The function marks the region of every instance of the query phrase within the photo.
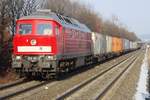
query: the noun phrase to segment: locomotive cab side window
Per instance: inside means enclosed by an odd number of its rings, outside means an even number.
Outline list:
[[[57,25],[55,28],[56,35],[59,35],[59,27]]]
[[[45,24],[41,23],[43,24],[38,24],[37,27],[37,32],[38,34],[51,35],[53,33],[52,30],[52,25],[48,23],[43,23]]]
[[[32,32],[32,25],[30,24],[20,24],[19,27],[19,34],[31,34]]]

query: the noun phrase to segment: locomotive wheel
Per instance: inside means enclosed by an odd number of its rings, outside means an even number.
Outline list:
[[[46,80],[50,80],[52,78],[50,74],[48,72],[46,75]]]
[[[25,77],[26,76],[22,73],[19,73],[19,78]]]
[[[32,73],[27,73],[25,75],[27,78],[32,79],[33,76],[32,76]],[[32,76],[32,77],[31,76]]]
[[[61,75],[59,74],[61,73],[55,73],[55,75],[52,75],[53,78],[57,80],[60,80]]]
[[[67,69],[66,67],[65,73],[69,73],[70,69],[69,66]]]
[[[45,73],[41,73],[41,78],[45,80],[46,78],[46,77]]]

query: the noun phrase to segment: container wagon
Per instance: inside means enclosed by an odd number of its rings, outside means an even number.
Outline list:
[[[126,39],[123,39],[123,52],[126,53],[130,51],[130,41]]]
[[[106,35],[100,33],[92,32],[92,36],[93,46],[94,60],[96,62],[98,62],[105,59],[107,53],[107,49],[106,45],[107,43],[106,39]]]
[[[117,37],[112,37],[112,53],[113,51],[114,55],[118,55],[122,53],[123,51],[123,42],[121,38]]]

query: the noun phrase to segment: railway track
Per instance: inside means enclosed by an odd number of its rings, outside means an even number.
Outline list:
[[[80,72],[77,74],[67,78],[68,79],[62,79],[64,80],[52,82],[52,84],[48,84],[45,86],[49,89],[44,89],[43,87],[37,88],[22,94],[17,96],[13,96],[15,97],[11,98],[11,100],[22,99],[27,100],[31,99],[29,100],[38,99],[36,98],[41,99],[46,99],[44,100],[51,99],[57,99],[55,98],[59,95],[57,94],[62,94],[63,92],[68,90],[70,88],[76,85],[81,83],[83,80],[87,80],[88,79],[92,76],[93,76],[97,73],[99,72],[103,72],[103,71],[108,69],[113,66],[114,66],[119,63],[120,63],[130,57],[132,56],[130,55],[136,55],[134,54],[139,53],[139,51],[135,51],[137,52],[133,52],[114,59],[102,64],[95,67],[89,70],[87,70],[84,72]]]
[[[21,84],[27,81],[27,80],[24,79],[26,78],[22,78],[20,79],[15,81],[7,84],[0,85],[0,90],[6,89],[13,86],[20,84]]]
[[[89,79],[84,81],[81,83],[77,85],[76,85],[70,89],[69,89],[65,92],[58,96],[56,99],[59,100],[67,99],[70,100],[75,99],[73,100],[80,99],[89,99],[94,100],[92,99],[96,100],[101,99],[108,90],[109,92],[110,87],[112,87],[119,78],[127,71],[129,67],[131,67],[133,63],[137,60],[137,56],[133,56],[129,58],[124,60],[117,64],[104,71],[103,72],[96,75]],[[110,80],[106,82],[105,80],[108,80],[109,78]],[[111,76],[116,76],[114,77],[109,77]],[[98,85],[97,86],[97,87],[94,86]],[[94,94],[97,93],[96,95]],[[124,67],[121,67],[122,66]],[[101,84],[103,85],[100,85]]]
[[[14,84],[14,86],[10,87],[10,85],[9,85],[5,87],[4,85],[3,90],[0,91],[0,100],[8,99],[9,98],[20,94],[31,90],[46,84],[50,83],[50,81],[43,81],[39,82],[41,81],[36,81],[32,80],[32,81],[25,82],[23,83],[21,81],[17,83],[22,83],[22,84]]]
[[[13,87],[9,86],[9,88],[3,89],[2,90],[1,92],[0,90],[0,100],[3,99],[7,99],[9,98],[14,100],[19,99],[28,99],[29,96],[32,96],[37,94],[38,96],[42,97],[42,93],[43,93],[48,92],[48,90],[46,92],[45,89],[43,87],[47,86],[50,90],[49,90],[51,92],[47,94],[51,97],[49,98],[56,98],[58,94],[62,94],[63,92],[67,90],[71,87],[76,86],[72,84],[72,86],[67,84],[71,84],[72,83],[71,80],[74,80],[75,82],[75,78],[77,78],[79,76],[80,79],[82,80],[82,75],[76,75],[74,76],[72,76],[74,77],[70,79],[70,78],[65,80],[65,79],[61,81],[52,81],[54,82],[50,81],[47,82],[43,81],[42,82],[36,81],[31,81],[24,83],[19,84],[17,85],[13,85]],[[100,72],[102,73],[100,74],[103,74],[109,70],[110,69],[126,60],[126,59],[131,56],[129,56],[130,54],[133,55],[136,53],[140,53],[138,51],[136,52],[130,53],[128,56],[128,54],[118,58],[115,59],[117,60],[113,60],[106,62],[109,64],[106,64],[107,65],[109,65],[110,62],[111,67],[110,65],[109,67],[105,69],[101,68],[104,70]],[[91,74],[90,69],[84,73],[81,73],[86,75],[86,77],[87,77],[88,72],[89,71],[90,72]],[[61,86],[69,86],[65,89],[61,89],[60,85]],[[99,70],[94,68],[91,70]],[[104,66],[106,65],[102,63],[102,67],[104,65]],[[84,80],[88,79],[90,78],[83,78],[85,79]],[[77,82],[81,84],[82,81],[81,82]],[[97,67],[100,68],[100,66]],[[40,92],[42,91],[42,92],[41,94]],[[58,92],[57,93],[57,94],[54,93]],[[113,65],[112,63],[113,61]],[[39,95],[38,94],[39,92]]]
[[[135,58],[127,65],[128,66],[124,68],[113,80],[109,83],[108,84],[105,88],[104,86],[104,89],[99,93],[95,96],[94,100],[98,100],[103,98],[107,93],[109,90],[110,92],[111,86],[112,88],[114,84],[127,72],[128,72],[129,69],[133,66],[134,66],[135,62],[140,58],[138,57]],[[111,92],[112,92],[112,91],[111,90]]]

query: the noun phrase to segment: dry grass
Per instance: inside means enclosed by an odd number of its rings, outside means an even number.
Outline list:
[[[12,70],[8,69],[4,71],[0,71],[0,84],[3,84],[8,83],[14,81],[18,79],[18,77]]]
[[[148,82],[148,90],[150,94],[150,47],[148,50],[148,56],[147,54],[148,58],[149,70],[148,75],[149,73]]]

